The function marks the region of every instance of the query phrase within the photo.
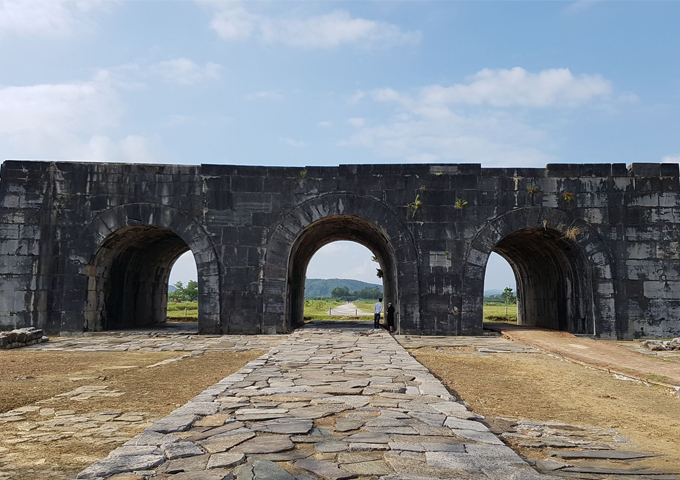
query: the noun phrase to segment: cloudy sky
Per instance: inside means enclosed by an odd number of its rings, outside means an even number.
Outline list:
[[[540,1],[527,2],[391,1],[264,1],[0,0],[0,157],[6,159],[71,159],[101,161],[180,163],[232,163],[258,165],[336,165],[342,163],[479,162],[486,166],[541,166],[550,162],[635,162],[680,161],[680,27],[680,2]],[[364,257],[348,250],[345,269],[327,276],[372,275]],[[190,275],[181,262],[175,279]],[[337,254],[328,250],[326,260]]]

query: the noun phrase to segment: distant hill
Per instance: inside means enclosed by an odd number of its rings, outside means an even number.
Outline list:
[[[484,292],[484,296],[494,296],[501,295],[503,291],[504,290],[498,289],[491,289],[489,290],[485,290]]]
[[[168,293],[171,293],[177,290],[177,288],[176,287],[172,285],[168,285]]]
[[[332,290],[337,287],[348,287],[351,292],[357,291],[367,287],[377,287],[382,291],[382,284],[374,284],[356,280],[348,279],[313,279],[307,278],[305,284],[305,298],[318,298],[329,297]]]

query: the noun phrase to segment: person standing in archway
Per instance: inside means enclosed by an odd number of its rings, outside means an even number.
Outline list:
[[[394,314],[395,310],[393,305],[391,304],[393,303],[388,303],[388,305],[386,311],[386,317],[387,323],[389,330],[390,334],[394,332]]]
[[[380,322],[381,314],[383,307],[382,303],[381,303],[383,299],[379,297],[378,302],[375,303],[374,308],[374,328],[376,329],[380,327]]]

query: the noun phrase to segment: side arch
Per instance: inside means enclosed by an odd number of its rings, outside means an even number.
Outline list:
[[[568,242],[577,249],[573,252],[574,261],[579,263],[578,274],[583,275],[581,293],[585,298],[581,299],[586,308],[588,317],[585,321],[585,331],[599,336],[612,337],[616,330],[615,273],[609,251],[596,230],[590,224],[566,211],[561,209],[547,207],[528,207],[513,210],[492,219],[480,229],[472,240],[466,252],[463,275],[461,321],[463,333],[481,333],[482,327],[483,292],[485,271],[489,255],[498,248],[500,253],[512,265],[516,275],[522,275],[523,265],[513,264],[513,260],[506,253],[532,234],[540,234],[566,244],[565,235],[569,229],[578,233]],[[503,243],[507,238],[512,238],[516,245],[510,244],[507,240]],[[522,295],[520,282],[518,277],[518,292]],[[523,306],[520,301],[520,313]]]
[[[140,233],[154,241],[156,239],[170,249],[171,263],[182,251],[191,250],[196,263],[198,277],[199,303],[198,323],[200,333],[220,333],[220,266],[212,240],[206,231],[194,218],[180,210],[168,206],[146,203],[134,203],[115,207],[100,213],[89,222],[70,246],[67,260],[60,330],[97,330],[103,327],[96,316],[101,315],[104,292],[98,275],[96,262],[99,253],[123,236],[133,236]]]
[[[289,332],[294,326],[297,305],[293,305],[300,297],[296,278],[304,274],[309,259],[320,246],[338,240],[352,240],[364,245],[377,255],[386,274],[384,294],[396,304],[397,320],[402,332],[419,333],[421,329],[418,266],[420,264],[415,241],[409,229],[392,209],[376,198],[347,193],[332,193],[318,196],[299,205],[286,215],[273,232],[268,243],[263,283],[263,313],[261,331],[266,332]]]

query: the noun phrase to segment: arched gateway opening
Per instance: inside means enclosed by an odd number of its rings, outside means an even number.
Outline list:
[[[90,266],[89,287],[90,301],[93,306],[86,329],[95,331],[136,327],[165,323],[167,314],[168,282],[172,267],[178,257],[190,249],[188,245],[176,234],[164,228],[153,226],[131,226],[122,228],[108,236],[102,243],[95,254]]]
[[[86,331],[96,331],[152,325],[164,322],[167,314],[168,279],[173,265],[179,256],[188,251],[193,254],[198,278],[198,328],[200,333],[221,333],[220,318],[220,269],[212,242],[204,229],[189,216],[177,209],[153,204],[126,204],[105,211],[95,216],[74,240],[69,251],[68,269],[71,281],[65,288],[62,303],[61,322]]]
[[[493,249],[509,263],[515,273],[518,306],[517,319],[518,325],[532,326],[586,334],[593,334],[592,309],[592,293],[590,273],[580,250],[573,240],[553,229],[527,228],[513,233],[503,238]]]
[[[302,321],[304,301],[304,278],[309,261],[316,251],[323,246],[337,240],[351,240],[365,246],[375,254],[383,271],[384,297],[395,305],[397,326],[404,332],[417,333],[421,332],[418,272],[418,255],[414,240],[396,212],[382,202],[374,198],[345,193],[333,193],[311,199],[299,205],[284,218],[273,233],[268,245],[263,285],[264,298],[261,331],[265,333],[276,332],[290,332],[294,326]]]
[[[376,226],[361,218],[345,215],[338,215],[324,218],[311,225],[301,233],[291,250],[288,272],[286,322],[288,328],[295,328],[303,323],[306,272],[310,261],[316,252],[324,246],[333,242],[343,240],[359,243],[371,251],[376,257],[383,273],[384,305],[391,301],[398,313],[398,299],[396,298],[397,280],[394,254],[387,238]],[[398,325],[398,314],[394,322]],[[342,262],[342,257],[336,260]]]
[[[613,276],[607,250],[596,231],[585,222],[565,210],[543,207],[529,207],[511,211],[494,219],[479,230],[472,242],[466,258],[463,288],[463,303],[462,316],[463,330],[472,333],[482,333],[482,304],[484,281],[488,259],[493,251],[503,257],[513,269],[517,286],[518,324],[595,335],[611,330],[615,320]]]

